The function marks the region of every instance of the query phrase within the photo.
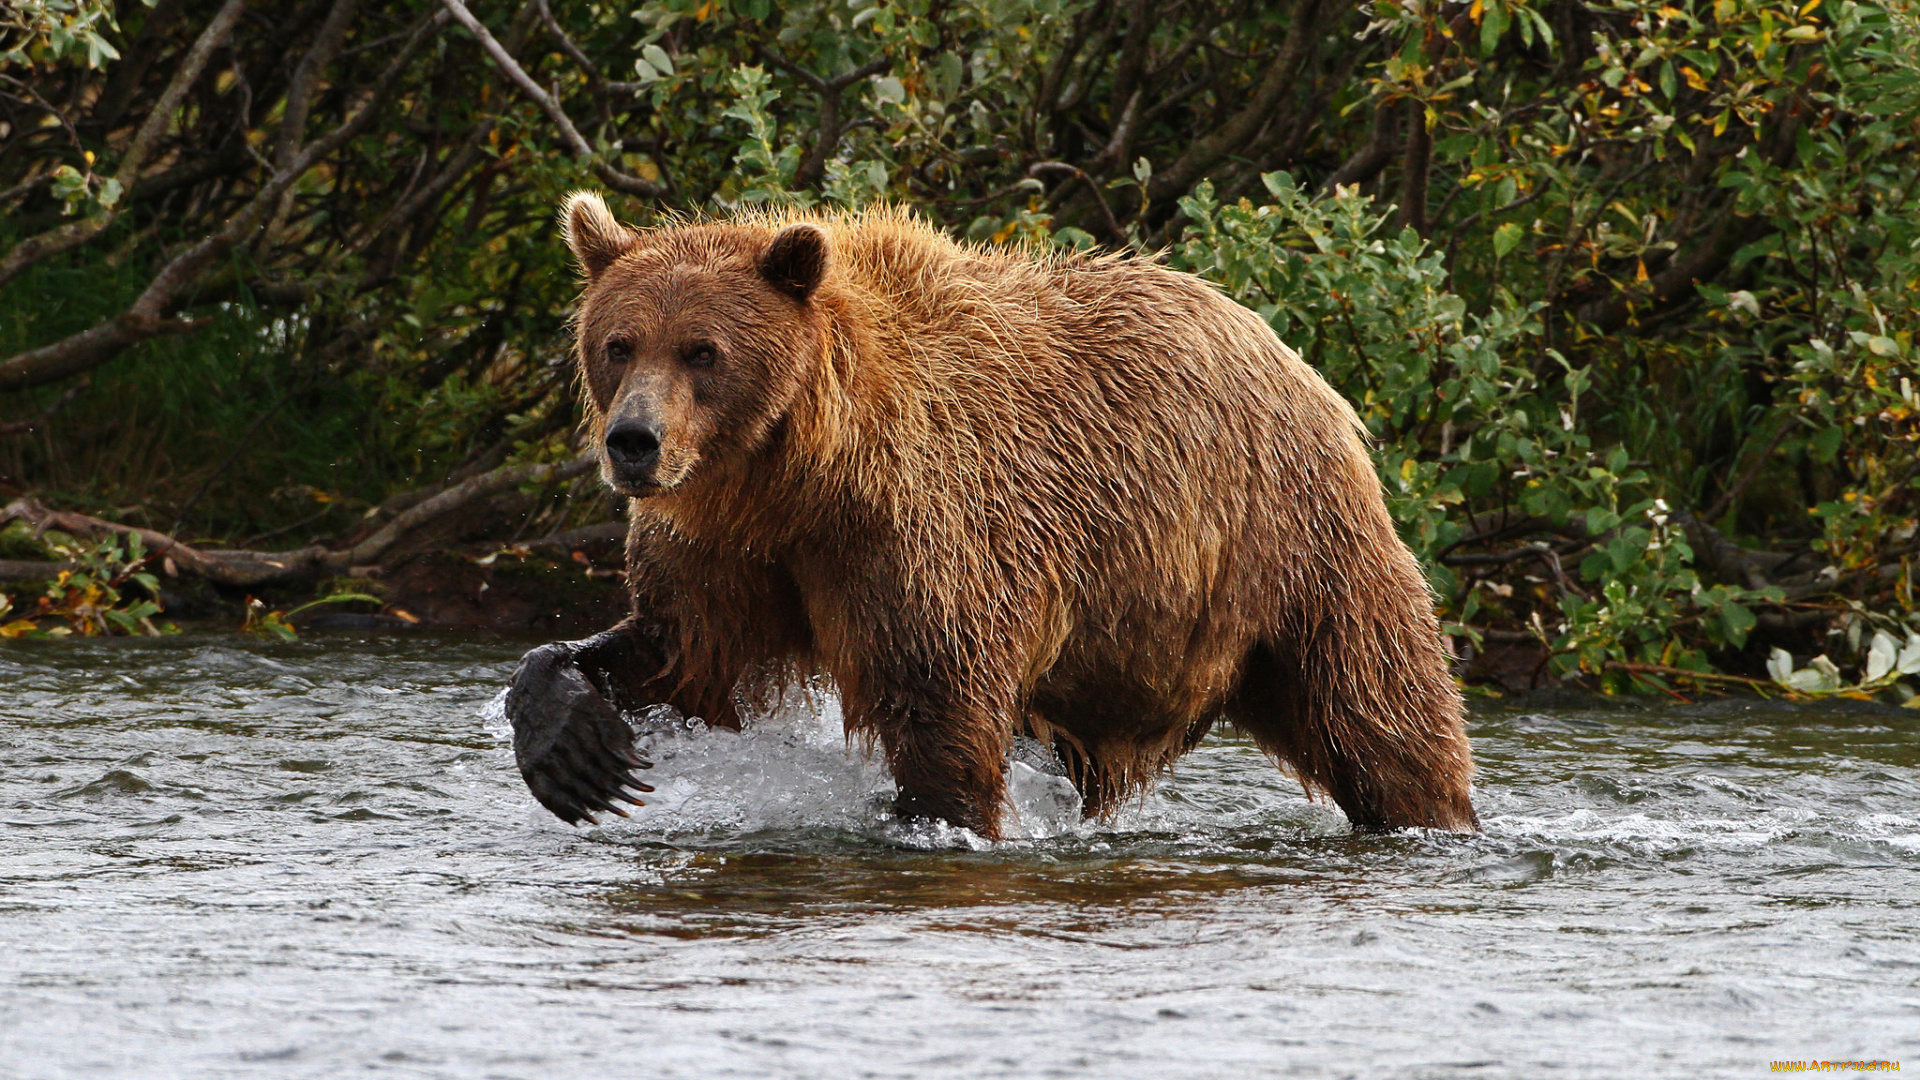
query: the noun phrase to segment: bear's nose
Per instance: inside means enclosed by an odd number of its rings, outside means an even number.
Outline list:
[[[648,471],[655,465],[659,457],[661,442],[661,430],[653,424],[640,418],[622,418],[609,427],[604,440],[611,464],[624,471]]]

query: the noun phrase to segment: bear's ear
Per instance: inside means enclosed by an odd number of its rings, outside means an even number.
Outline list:
[[[829,241],[824,231],[812,223],[799,223],[786,227],[776,234],[760,262],[760,272],[772,286],[804,304],[826,275],[829,261]]]
[[[578,191],[568,196],[562,210],[562,225],[566,241],[580,266],[590,280],[598,277],[611,264],[633,247],[637,239],[633,232],[617,222],[600,196],[592,192]]]

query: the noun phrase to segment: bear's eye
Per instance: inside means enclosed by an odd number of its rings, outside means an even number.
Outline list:
[[[605,350],[608,361],[617,365],[625,365],[631,358],[631,346],[624,340],[615,339],[607,343]]]
[[[690,366],[700,368],[712,367],[719,358],[718,349],[710,343],[699,343],[688,348],[685,354],[685,362]]]

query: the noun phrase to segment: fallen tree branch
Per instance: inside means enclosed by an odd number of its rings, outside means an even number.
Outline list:
[[[365,539],[346,549],[334,550],[318,545],[282,552],[197,549],[159,531],[99,519],[75,512],[53,511],[31,498],[18,499],[0,509],[0,527],[17,520],[28,523],[38,535],[51,529],[82,537],[136,536],[154,557],[172,563],[172,567],[223,585],[248,588],[268,582],[353,570],[376,562],[400,544],[409,534],[454,511],[520,485],[553,483],[587,473],[597,462],[590,454],[561,462],[507,466],[471,478],[416,505]]]
[[[1784,564],[1792,558],[1790,554],[1771,552],[1755,552],[1739,547],[1706,522],[1685,509],[1672,511],[1672,518],[1681,526],[1700,563],[1720,580],[1741,583],[1752,589],[1762,589],[1774,584],[1767,575],[1773,568]]]
[[[1611,661],[1607,661],[1605,667],[1610,670],[1617,670],[1633,674],[1650,674],[1689,679],[1702,682],[1744,685],[1752,688],[1779,691],[1780,687],[1770,680],[1731,675],[1701,672],[1664,665]]]
[[[398,544],[405,535],[454,510],[483,498],[527,483],[544,484],[568,479],[589,472],[598,461],[593,455],[584,454],[566,462],[506,467],[473,477],[425,500],[397,516],[385,526],[344,552],[331,552],[325,557],[329,565],[342,568],[370,564]]]
[[[1808,611],[1764,611],[1756,613],[1756,625],[1763,629],[1794,632],[1807,630],[1824,625],[1832,620],[1837,613],[1825,610]]]
[[[78,569],[78,563],[66,562],[11,560],[0,560],[0,583],[8,582],[29,584],[56,580],[61,572]]]
[[[619,520],[579,527],[527,542],[525,546],[531,550],[549,550],[568,551],[589,544],[623,542],[628,534],[628,524]]]
[[[19,519],[32,526],[36,536],[53,529],[81,537],[110,535],[135,536],[154,557],[170,561],[175,567],[219,583],[240,586],[252,585],[278,576],[272,571],[295,565],[306,566],[323,553],[320,549],[304,549],[298,552],[265,554],[250,552],[202,552],[154,530],[110,522],[79,513],[50,510],[35,500],[23,497],[0,509],[0,526]]]

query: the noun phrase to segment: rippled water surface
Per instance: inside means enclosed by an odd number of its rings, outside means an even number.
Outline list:
[[[536,810],[520,784],[494,700],[523,644],[451,638],[321,639],[281,647],[207,639],[0,647],[0,1076],[866,1077],[1496,1077],[1759,1076],[1772,1061],[1882,1059],[1920,1070],[1920,714],[1891,708],[1565,701],[1480,706],[1474,724],[1483,837],[1358,837],[1238,740],[1210,738],[1154,796],[1106,826],[1077,825],[1052,778],[1017,765],[1020,839],[986,847],[961,834],[903,829],[884,816],[885,775],[842,744],[830,701],[797,696],[744,735],[693,730],[654,734],[659,799],[633,820],[574,831]]]

